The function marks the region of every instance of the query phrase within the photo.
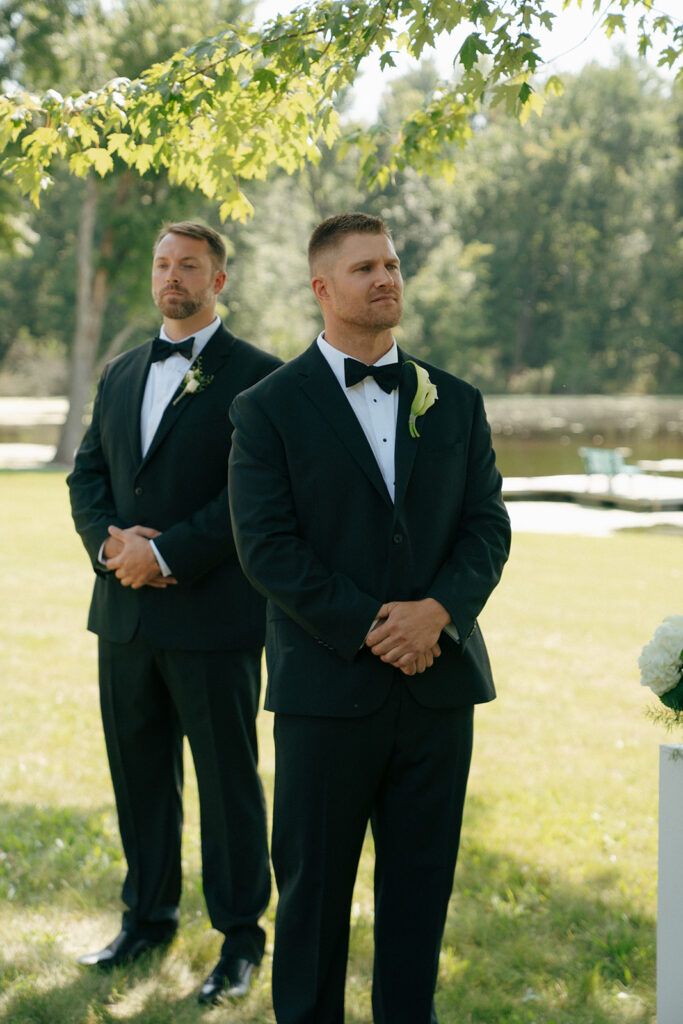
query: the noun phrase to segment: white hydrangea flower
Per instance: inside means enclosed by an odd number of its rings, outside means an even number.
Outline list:
[[[642,650],[638,663],[641,673],[641,685],[651,688],[656,695],[660,696],[672,689],[683,679],[683,615],[666,617],[656,630],[652,639]]]

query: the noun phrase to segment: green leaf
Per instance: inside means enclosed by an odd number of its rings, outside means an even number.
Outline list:
[[[278,81],[277,77],[273,71],[267,68],[260,68],[254,72],[253,79],[258,87],[259,91],[263,91],[269,89],[276,92],[278,88]]]
[[[492,51],[478,33],[471,33],[466,39],[459,50],[458,55],[459,60],[468,71],[472,69],[479,58],[479,54],[488,54]]]
[[[98,174],[102,177],[113,170],[113,161],[109,152],[105,149],[98,147],[94,147],[85,151],[84,155],[95,169]]]

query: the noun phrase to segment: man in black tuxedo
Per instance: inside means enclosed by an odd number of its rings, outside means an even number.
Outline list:
[[[133,960],[150,948],[168,943],[177,929],[181,879],[183,735],[188,735],[199,789],[204,894],[213,926],[225,935],[220,960],[200,991],[200,1003],[245,993],[264,949],[264,933],[258,922],[269,901],[270,877],[264,800],[257,770],[256,718],[260,692],[260,666],[264,627],[264,599],[253,590],[240,570],[230,526],[227,489],[227,466],[231,434],[228,412],[233,397],[271,372],[281,361],[229,333],[215,313],[216,300],[226,280],[224,244],[219,234],[201,224],[182,222],[163,228],[153,249],[152,294],[164,318],[161,336],[113,359],[100,378],[92,416],[68,479],[73,519],[97,574],[87,627],[98,635],[101,710],[127,870],[122,896],[126,906],[120,934],[103,950],[80,958],[82,964],[109,967]]]
[[[352,891],[367,824],[371,820],[376,854],[373,1013],[376,1024],[428,1024],[437,1020],[433,1002],[440,946],[454,874],[472,742],[473,705],[495,697],[488,657],[476,619],[499,578],[509,550],[510,531],[481,396],[475,388],[429,365],[414,362],[398,349],[391,333],[402,312],[402,278],[390,234],[380,218],[345,213],[320,224],[308,245],[313,287],[324,317],[324,331],[307,351],[237,398],[230,412],[234,425],[229,484],[234,536],[245,574],[267,598],[268,708],[275,712],[276,765],[272,854],[279,892],[273,970],[273,998],[277,1024],[342,1024]]]

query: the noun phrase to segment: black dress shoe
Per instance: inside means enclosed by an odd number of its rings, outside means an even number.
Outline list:
[[[168,945],[173,937],[173,931],[160,938],[150,938],[139,932],[122,930],[112,941],[109,945],[100,951],[84,955],[78,958],[78,963],[85,966],[97,966],[101,968],[112,968],[125,963],[131,963],[150,950]]]
[[[199,993],[198,1000],[200,1004],[215,1004],[227,997],[241,997],[246,995],[250,987],[254,968],[254,964],[243,958],[222,956],[214,969],[204,983]]]

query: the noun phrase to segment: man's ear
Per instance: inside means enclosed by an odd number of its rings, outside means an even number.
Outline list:
[[[225,285],[227,279],[227,275],[225,271],[217,272],[214,281],[214,294],[218,295],[222,290]]]
[[[311,279],[311,286],[318,303],[329,297],[329,293],[326,280],[324,277],[315,277]]]

